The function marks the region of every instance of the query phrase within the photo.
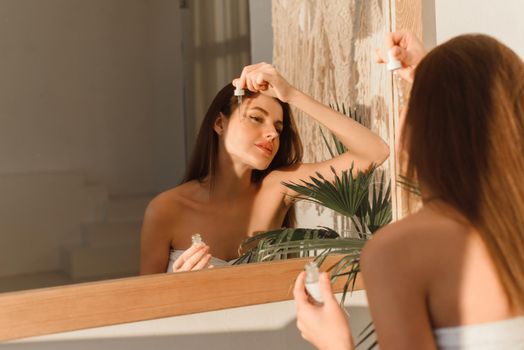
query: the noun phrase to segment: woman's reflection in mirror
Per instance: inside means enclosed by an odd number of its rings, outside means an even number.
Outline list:
[[[220,90],[209,107],[199,131],[193,153],[183,181],[180,185],[160,194],[151,201],[146,210],[141,235],[141,274],[197,270],[223,264],[238,257],[238,249],[241,242],[256,232],[294,226],[293,207],[295,192],[282,185],[282,182],[297,182],[319,173],[328,179],[334,179],[331,166],[339,173],[354,164],[353,171],[364,171],[374,164],[381,164],[389,155],[388,146],[379,136],[350,118],[318,102],[289,84],[271,64],[259,63],[244,68],[240,77]],[[349,151],[329,160],[307,164],[302,162],[302,146],[289,105],[299,109],[334,133]],[[235,86],[245,89],[246,93],[240,106],[234,92]],[[191,245],[191,235],[200,233],[205,244]]]

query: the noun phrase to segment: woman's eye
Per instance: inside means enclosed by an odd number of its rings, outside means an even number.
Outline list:
[[[262,122],[262,118],[255,116],[250,116],[250,119],[256,122]]]

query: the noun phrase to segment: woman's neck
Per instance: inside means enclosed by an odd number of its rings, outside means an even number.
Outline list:
[[[254,187],[251,180],[252,174],[252,169],[246,165],[233,162],[231,159],[224,159],[219,157],[219,163],[217,164],[216,171],[212,179],[208,177],[206,183],[209,183],[209,199],[212,200],[223,201],[234,200],[245,195],[247,193],[252,191]]]

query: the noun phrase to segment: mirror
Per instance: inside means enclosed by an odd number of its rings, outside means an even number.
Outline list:
[[[128,237],[152,195],[175,185],[184,168],[172,159],[186,159],[195,133],[194,120],[172,117],[183,115],[196,105],[195,101],[175,102],[173,96],[197,97],[204,78],[198,82],[179,75],[181,69],[187,76],[189,61],[179,54],[188,24],[198,22],[200,18],[182,7],[199,1],[79,0],[27,1],[7,0],[0,3],[0,9],[7,20],[0,22],[2,36],[0,42],[5,61],[0,67],[4,78],[1,83],[4,154],[0,183],[4,194],[0,206],[3,251],[0,284],[2,291],[79,282],[46,274],[49,270],[67,262],[63,247],[89,243],[104,251],[91,260],[79,252],[77,266],[101,268],[105,276],[84,276],[83,280],[114,278],[104,261],[107,256],[119,257],[121,251],[138,253],[138,244],[118,245],[118,236]],[[0,340],[231,307],[289,299],[289,286],[305,260],[294,260],[176,274],[133,277],[25,292],[0,294],[0,303],[4,311],[0,326]],[[373,97],[384,91],[385,100],[394,100],[391,89],[367,91],[359,89],[378,76],[388,79],[382,70],[349,68],[352,58],[367,66],[372,47],[379,46],[385,30],[390,27],[389,16],[407,21],[402,27],[415,29],[412,18],[419,18],[420,2],[412,1],[414,6],[392,10],[386,1],[345,3],[321,8],[317,2],[275,1],[277,15],[272,22],[280,36],[276,37],[274,62],[283,74],[301,89],[326,103],[345,103],[358,109],[365,118],[379,116],[378,130],[383,138],[391,140],[395,119],[385,117],[396,113],[395,104],[385,104]],[[294,43],[284,41],[290,18],[297,19],[299,27],[292,30],[304,41],[317,41],[323,55],[309,55],[301,68],[330,67],[328,71],[311,70],[313,84],[305,87],[305,81],[284,57],[286,48],[301,49]],[[345,224],[332,214],[319,215],[315,206],[298,209],[300,227],[314,227],[322,223],[343,230]],[[186,299],[193,294],[196,284],[216,281],[213,288],[218,300],[211,300],[205,295],[196,302],[206,301],[197,307],[186,308]],[[317,143],[306,147],[308,162],[325,155],[324,145]],[[154,298],[158,291],[176,290],[181,299],[171,302]],[[358,41],[338,46],[347,36],[328,36],[342,28],[358,36]],[[348,16],[358,13],[363,28],[347,29]],[[90,236],[98,219],[116,221]],[[229,301],[223,303],[222,294],[232,292],[230,281],[236,281],[239,290],[229,296]],[[117,266],[138,268],[135,261],[120,260]],[[320,22],[325,24],[320,35],[308,31]],[[266,288],[280,276],[279,292]],[[318,135],[317,127],[304,124],[299,127]],[[133,188],[124,195],[114,196],[121,188]],[[260,283],[250,283],[248,276],[257,277]],[[118,271],[119,277],[137,272]],[[390,171],[394,172],[394,160],[389,159]],[[377,19],[377,23],[367,21],[367,15]],[[86,229],[79,224],[88,221]],[[138,240],[138,229],[132,239]],[[49,253],[49,247],[60,253]],[[20,330],[15,331],[14,319]]]
[[[176,185],[181,177],[204,112],[219,88],[231,80],[250,59],[249,10],[248,1],[168,1],[68,0],[18,2],[2,1],[0,10],[8,20],[2,22],[1,51],[6,53],[1,69],[4,78],[0,84],[4,124],[2,139],[4,154],[0,180],[3,195],[0,204],[2,238],[1,245],[0,292],[28,289],[131,276],[138,274],[139,234],[144,210],[148,202],[158,193]],[[273,46],[277,53],[272,61],[286,78],[302,90],[327,104],[343,104],[351,108],[384,139],[388,141],[392,129],[387,117],[392,111],[388,76],[380,66],[369,70],[372,48],[380,46],[390,9],[361,4],[376,20],[363,22],[358,35],[348,26],[318,22],[324,16],[332,16],[339,10],[335,7],[322,10],[318,4],[302,5],[295,8],[285,2],[276,3],[274,23],[278,32],[273,45],[264,41],[270,22],[259,19],[262,10],[271,14],[271,1],[251,3],[251,36],[259,32],[253,51]],[[300,203],[297,207],[298,227],[330,226],[342,232],[348,228],[348,220],[318,206]],[[305,148],[305,162],[313,162],[329,157],[317,124],[301,113],[295,113]],[[314,34],[336,29],[345,30],[343,38],[329,40]],[[288,39],[290,33],[307,41],[299,47]],[[286,15],[299,17],[299,26],[284,23]],[[381,82],[368,91],[360,87],[372,80]],[[301,73],[311,66],[315,67],[308,76]],[[319,64],[318,57],[323,57],[327,65]],[[356,7],[347,12],[361,14]],[[297,65],[294,57],[303,57]],[[330,74],[322,75],[327,66]]]

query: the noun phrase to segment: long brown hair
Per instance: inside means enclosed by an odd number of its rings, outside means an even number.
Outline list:
[[[493,38],[485,35],[463,35],[450,40],[432,50],[419,64],[416,71],[403,132],[403,147],[407,154],[407,166],[408,176],[415,178],[434,195],[461,213],[480,234],[490,253],[511,305],[518,307],[524,307],[524,62],[510,49]]]
[[[228,119],[237,107],[237,99],[234,95],[234,85],[228,84],[219,91],[212,102],[205,116],[199,131],[194,149],[182,183],[188,182],[194,180],[201,182],[209,176],[211,183],[216,172],[216,168],[218,163],[219,138],[213,127],[221,112]],[[268,174],[272,171],[281,167],[288,166],[301,162],[303,153],[302,145],[293,118],[289,104],[276,99],[283,111],[283,127],[280,136],[280,146],[274,158],[267,168],[263,170],[253,169],[251,178],[252,182],[259,183]],[[295,218],[294,205],[288,210],[283,223],[283,227],[293,227],[295,223]],[[257,95],[247,90],[245,98],[253,97]]]

